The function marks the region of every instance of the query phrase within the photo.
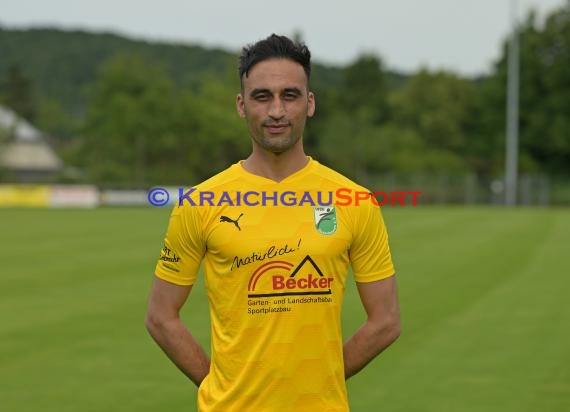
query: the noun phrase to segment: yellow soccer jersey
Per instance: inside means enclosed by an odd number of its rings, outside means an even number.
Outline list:
[[[202,412],[331,412],[349,411],[344,377],[343,350],[340,315],[348,268],[351,263],[357,283],[376,281],[394,274],[386,230],[379,208],[370,201],[348,204],[346,197],[338,204],[335,195],[340,188],[343,194],[366,190],[311,158],[304,168],[279,183],[247,172],[239,163],[186,192],[172,213],[164,245],[156,270],[156,276],[174,284],[191,285],[195,282],[200,262],[204,261],[206,286],[210,305],[211,327],[211,369],[198,391],[198,410]]]

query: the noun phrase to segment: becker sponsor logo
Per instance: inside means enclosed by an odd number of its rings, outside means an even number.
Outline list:
[[[282,296],[305,295],[328,295],[332,294],[332,285],[334,278],[325,276],[312,258],[308,254],[297,266],[287,261],[276,260],[262,265],[254,272],[250,278],[248,285],[248,298],[256,298]]]

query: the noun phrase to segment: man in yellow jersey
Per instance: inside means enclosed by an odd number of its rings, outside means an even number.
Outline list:
[[[345,380],[358,372],[397,338],[400,332],[399,311],[395,279],[386,230],[379,207],[370,201],[339,203],[334,193],[368,193],[366,189],[306,156],[302,138],[306,120],[315,112],[315,96],[309,91],[310,53],[307,47],[282,36],[273,35],[243,49],[240,59],[241,92],[237,97],[237,112],[247,123],[252,141],[252,151],[249,157],[184,193],[172,213],[152,286],[146,322],[150,334],[181,371],[198,386],[198,410],[202,412],[337,412],[349,410]],[[211,326],[211,359],[180,319],[180,311],[190,293],[202,260],[210,308]],[[346,342],[342,341],[340,315],[349,264],[353,268],[354,278],[368,319]]]

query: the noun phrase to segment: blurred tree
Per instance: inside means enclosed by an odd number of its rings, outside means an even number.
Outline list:
[[[301,30],[299,29],[295,29],[292,34],[291,37],[294,42],[299,43],[303,43],[305,42],[303,34]]]
[[[463,153],[467,139],[467,126],[472,113],[474,101],[474,89],[471,82],[454,74],[446,72],[435,72],[431,73],[426,70],[421,70],[418,74],[414,75],[403,88],[395,92],[390,99],[395,123],[401,128],[412,128],[420,136],[428,148],[451,151],[457,153]]]
[[[452,151],[439,148],[428,147],[425,141],[413,127],[405,127],[392,122],[382,125],[374,125],[370,118],[370,112],[362,110],[355,113],[337,113],[330,120],[324,130],[327,139],[320,139],[318,153],[322,155],[324,162],[352,178],[365,181],[366,176],[385,173],[464,173],[466,169],[461,157]]]
[[[64,144],[75,136],[78,130],[79,124],[79,120],[75,117],[69,114],[58,101],[50,98],[43,98],[38,99],[36,120],[35,123],[39,129],[53,137],[58,144]]]
[[[132,54],[120,54],[110,60],[102,66],[97,81],[90,91],[91,99],[84,128],[85,140],[83,155],[91,176],[99,183],[125,182],[130,184],[144,185],[148,179],[147,172],[148,161],[151,153],[159,156],[163,152],[164,136],[169,127],[174,107],[174,88],[163,68]]]
[[[116,36],[52,30],[17,31],[0,29],[0,73],[7,73],[9,65],[18,61],[38,86],[37,104],[31,115],[41,128],[58,137],[58,148],[77,165],[86,165],[91,176],[99,182],[138,184],[195,183],[248,154],[250,144],[246,126],[235,114],[234,99],[238,89],[234,55],[218,50],[206,50],[196,46],[168,45],[133,41]],[[361,55],[345,68],[314,65],[311,86],[316,94],[317,109],[315,117],[309,121],[304,140],[308,152],[351,175],[392,171],[413,172],[460,172],[470,168],[481,175],[496,176],[503,174],[505,118],[506,51],[506,46],[488,78],[474,81],[450,73],[421,71],[409,79],[386,71],[380,58],[373,55]],[[532,15],[520,26],[521,50],[520,168],[522,172],[537,171],[570,175],[570,12],[570,0],[542,22]],[[25,102],[25,88],[34,107],[31,88],[21,72],[12,76],[12,84],[20,84],[20,101]],[[90,84],[89,109],[85,110],[83,93],[85,84]],[[101,61],[108,61],[92,80]],[[79,120],[82,124],[80,135],[75,132]],[[7,89],[4,81],[2,92],[5,99]],[[37,48],[38,38],[42,40],[43,47]]]
[[[570,0],[564,6],[549,16],[543,30],[539,32],[533,19],[529,19],[523,29],[522,43],[521,70],[523,77],[521,92],[521,144],[528,153],[549,172],[570,175],[570,8]]]
[[[250,141],[245,123],[238,116],[235,107],[235,97],[237,93],[237,88],[235,82],[225,82],[221,79],[213,79],[205,80],[197,92],[189,91],[182,92],[179,97],[177,106],[174,111],[175,127],[170,130],[172,141],[176,148],[172,147],[168,150],[174,149],[178,156],[182,154],[185,159],[179,159],[189,172],[183,180],[181,175],[179,181],[188,184],[193,184],[203,180],[224,169],[229,165],[245,157],[250,147]],[[174,171],[165,169],[165,173],[174,173]]]
[[[19,65],[12,65],[8,70],[6,80],[5,78],[1,93],[3,96],[2,101],[12,110],[25,119],[31,122],[35,121],[36,110],[35,103],[33,98],[32,85],[30,80],[25,75]]]
[[[520,136],[519,140],[520,154],[519,168],[522,173],[541,171],[556,174],[570,175],[570,81],[570,5],[570,1],[549,15],[542,26],[538,21],[535,13],[530,13],[526,20],[519,28],[520,44],[520,108],[519,112]],[[479,98],[477,112],[482,117],[475,134],[485,143],[472,149],[478,153],[483,169],[494,169],[497,174],[502,174],[502,163],[504,156],[505,122],[504,118],[506,93],[505,87],[507,79],[507,46],[505,42],[502,55],[495,66],[494,73],[483,84]],[[489,166],[485,159],[495,159],[495,166]]]
[[[371,111],[372,116],[370,120],[378,124],[386,120],[389,116],[387,98],[387,92],[384,79],[385,75],[382,62],[380,58],[373,55],[368,54],[360,56],[344,70],[344,81],[339,98],[342,109],[352,112],[365,108]]]
[[[202,83],[183,90],[176,90],[163,68],[136,55],[120,54],[102,66],[97,82],[93,85],[88,113],[84,128],[85,141],[81,152],[92,177],[99,183],[121,183],[141,186],[153,184],[189,185],[205,179],[243,157],[250,145],[245,126],[236,113],[235,104],[238,83],[234,72],[222,78],[218,77],[206,78]]]
[[[198,119],[200,137],[198,140],[204,143],[200,153],[207,164],[198,174],[203,178],[210,177],[213,171],[221,171],[230,164],[246,157],[251,149],[251,142],[245,121],[238,116],[235,101],[238,89],[233,78],[228,78],[224,83],[223,79],[210,78],[205,80],[198,94],[202,111]]]

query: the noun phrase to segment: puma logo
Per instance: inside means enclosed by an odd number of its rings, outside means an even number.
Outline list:
[[[236,226],[239,231],[241,231],[241,229],[238,222],[239,220],[243,215],[243,213],[242,212],[236,220],[235,220],[223,215],[220,218],[220,222],[225,222],[232,223]]]

